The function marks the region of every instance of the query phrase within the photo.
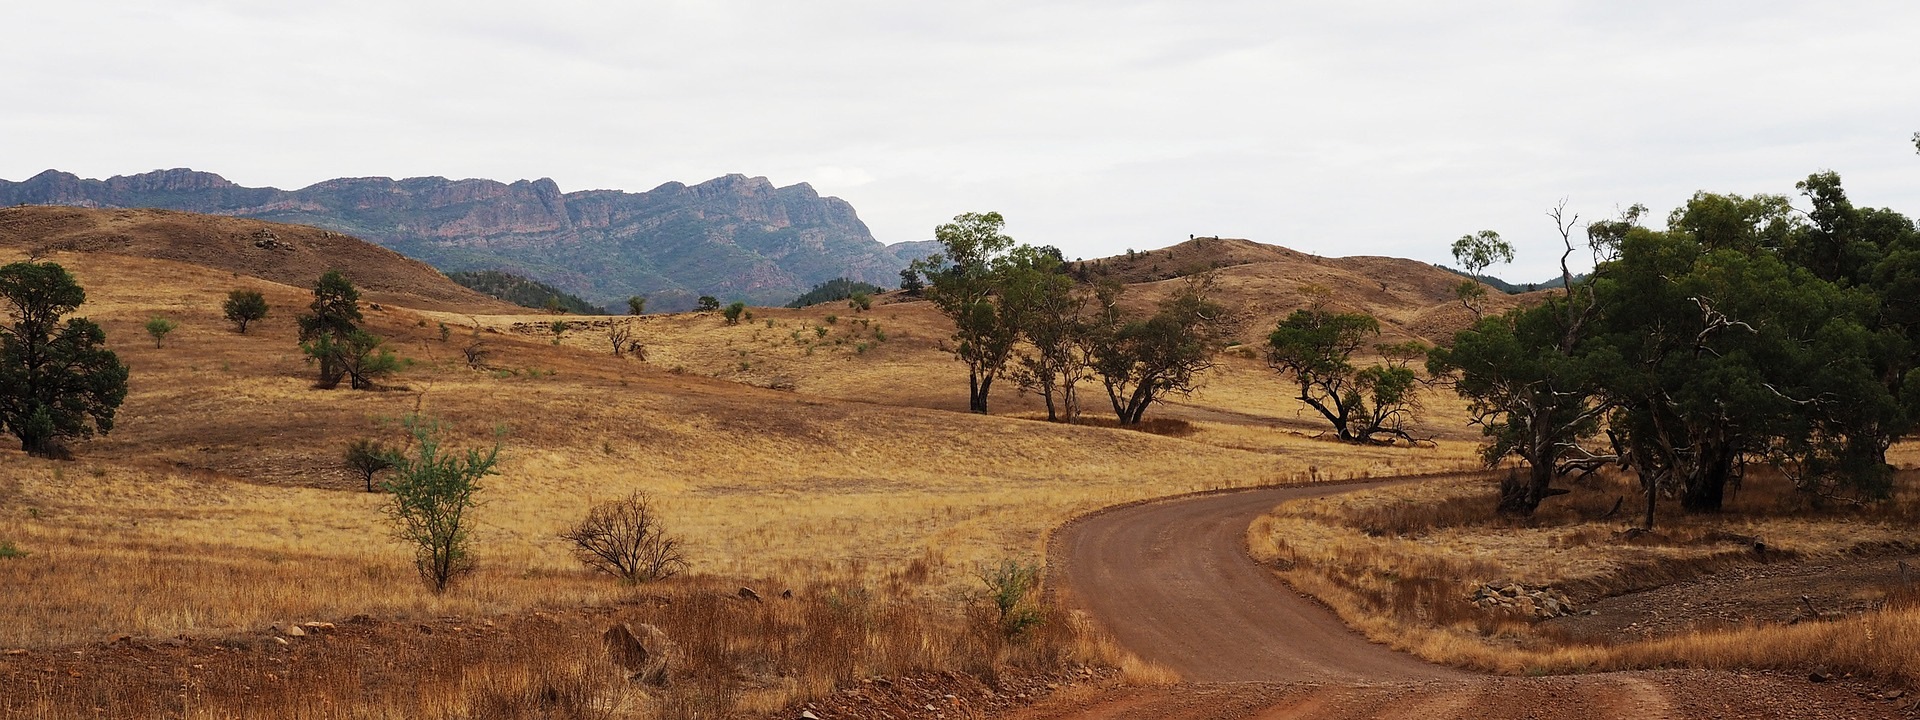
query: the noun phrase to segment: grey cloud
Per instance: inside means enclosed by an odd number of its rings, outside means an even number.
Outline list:
[[[338,175],[553,177],[565,188],[645,188],[739,172],[814,185],[852,201],[883,241],[919,239],[959,211],[1001,209],[1017,237],[1089,256],[1171,243],[1193,233],[1240,235],[1323,254],[1391,254],[1441,261],[1452,236],[1491,227],[1522,244],[1514,278],[1545,277],[1555,256],[1543,210],[1563,197],[1590,217],[1639,201],[1662,213],[1696,190],[1785,193],[1808,172],[1837,169],[1858,202],[1899,207],[1920,194],[1920,166],[1906,137],[1920,125],[1913,88],[1920,50],[1908,37],[1920,12],[1906,3],[1430,2],[1015,2],[275,3],[72,1],[0,9],[0,87],[17,99],[0,118],[0,177],[19,179],[51,166],[97,177],[183,165],[222,173],[239,182],[295,187]]]

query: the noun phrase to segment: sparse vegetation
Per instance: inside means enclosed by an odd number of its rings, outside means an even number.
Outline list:
[[[469,369],[484,369],[487,357],[492,353],[484,339],[477,324],[471,331],[469,339],[462,347],[462,356]]]
[[[0,713],[87,714],[106,697],[123,716],[169,716],[185,705],[209,715],[566,716],[616,708],[729,716],[770,714],[878,676],[942,673],[1006,679],[1014,668],[1046,670],[1121,662],[1038,592],[1023,592],[1029,613],[1003,613],[999,593],[975,573],[1035,551],[1035,539],[1075,514],[1144,498],[1256,483],[1373,477],[1463,467],[1476,462],[1463,404],[1451,394],[1424,394],[1439,438],[1418,448],[1318,442],[1275,397],[1276,379],[1253,356],[1223,355],[1177,412],[1159,404],[1128,433],[1097,416],[1074,428],[1039,423],[1040,397],[1003,398],[1000,418],[960,415],[947,328],[927,302],[888,305],[826,325],[827,308],[771,312],[779,329],[727,328],[692,315],[642,318],[664,372],[549,346],[551,317],[481,316],[458,321],[500,373],[469,372],[432,339],[461,309],[412,310],[397,301],[359,323],[397,348],[422,348],[436,360],[406,371],[417,393],[309,393],[287,375],[298,355],[256,352],[255,341],[230,333],[195,334],[141,366],[140,422],[125,421],[84,463],[0,463],[0,536],[32,553],[0,563],[0,648],[27,647],[49,680],[29,697],[0,693]],[[486,560],[438,592],[405,570],[415,548],[366,534],[386,495],[367,495],[341,466],[342,444],[365,431],[367,418],[399,414],[420,407],[469,427],[511,418],[517,429],[476,505],[467,511],[469,552]],[[1567,486],[1581,495],[1546,504],[1529,520],[1495,513],[1486,479],[1453,496],[1379,508],[1327,537],[1351,552],[1334,560],[1375,565],[1407,545],[1460,553],[1480,547],[1517,566],[1612,547],[1625,518],[1560,527],[1563,518],[1606,513],[1637,480],[1610,469]],[[1850,621],[1666,639],[1602,657],[1580,649],[1562,659],[1496,645],[1491,658],[1507,670],[1722,664],[1787,666],[1813,656],[1840,672],[1889,672],[1915,619],[1898,611]],[[591,512],[589,497],[622,497],[642,488],[679,537],[691,570],[636,590],[581,570],[569,543],[555,535]],[[71,265],[92,292],[86,309],[113,332],[135,332],[150,314],[175,310],[155,297],[217,297],[232,274],[132,258],[76,254]],[[1661,491],[1662,553],[1740,549],[1708,538],[1712,522],[1747,523],[1757,497],[1798,504],[1768,544],[1829,533],[1839,519],[1889,512],[1887,503],[1854,508],[1855,494],[1795,494],[1781,477],[1751,475],[1721,515],[1680,515],[1677,494]],[[685,668],[666,689],[635,685],[602,654],[581,649],[612,622],[655,625],[685,650]],[[190,649],[99,674],[66,653],[118,637],[191,639]],[[293,638],[293,653],[265,638],[270,623],[358,617],[326,642]],[[1134,286],[1116,307],[1127,322],[1149,318],[1180,283]],[[1443,586],[1411,584],[1427,567],[1412,561],[1393,570],[1411,583],[1382,607],[1424,608]],[[1223,273],[1220,294],[1245,297],[1263,279]],[[595,341],[605,320],[575,319],[572,345]],[[276,306],[304,304],[298,292],[260,283]],[[1040,352],[1028,314],[1014,351]],[[1261,316],[1267,330],[1291,308],[1246,305]],[[1483,547],[1456,540],[1471,531],[1496,537]],[[757,588],[765,602],[736,599],[741,585]],[[446,447],[486,442],[448,432]],[[1410,325],[1381,312],[1388,334]],[[1293,546],[1307,567],[1309,537]]]
[[[726,306],[723,312],[723,317],[727,325],[737,325],[741,320],[746,311],[746,306],[744,302],[737,301]]]
[[[639,350],[640,344],[633,339],[634,329],[630,322],[614,321],[606,325],[604,338],[608,341],[612,354],[616,357],[622,357],[629,352],[635,352]],[[639,359],[646,359],[642,355]]]
[[[236,332],[245,334],[250,323],[263,319],[268,315],[269,307],[262,293],[256,290],[237,289],[230,291],[223,305],[224,317],[234,324]]]
[[[720,309],[721,305],[718,299],[709,295],[701,295],[696,302],[696,310],[703,312],[710,312]]]
[[[636,492],[624,498],[595,505],[579,524],[562,533],[560,537],[572,545],[581,562],[594,570],[615,576],[628,583],[648,582],[673,576],[687,567],[680,538],[667,532],[650,499],[644,493]]]

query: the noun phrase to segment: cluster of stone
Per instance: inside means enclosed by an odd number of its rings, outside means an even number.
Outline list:
[[[1550,619],[1575,614],[1577,609],[1565,594],[1550,588],[1530,588],[1516,584],[1509,584],[1503,587],[1483,585],[1472,594],[1468,601],[1483,609],[1504,611],[1540,619]]]

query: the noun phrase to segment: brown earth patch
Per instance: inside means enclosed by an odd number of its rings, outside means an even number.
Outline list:
[[[1542,622],[1541,627],[1561,632],[1569,640],[1579,642],[1617,642],[1628,639],[1652,638],[1735,626],[1833,620],[1885,608],[1891,603],[1909,602],[1916,597],[1916,583],[1920,583],[1920,554],[1903,553],[1874,557],[1844,557],[1805,562],[1741,565],[1647,590],[1587,602],[1580,613]]]

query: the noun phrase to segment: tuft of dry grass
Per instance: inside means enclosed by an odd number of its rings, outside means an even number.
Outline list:
[[[91,658],[34,660],[58,665],[47,669],[0,666],[0,678],[16,690],[0,695],[0,713],[53,717],[85,715],[90,707],[110,708],[117,716],[356,718],[364,717],[563,718],[722,718],[775,711],[869,677],[961,672],[990,679],[1007,672],[1037,672],[1104,662],[1107,647],[1070,618],[1051,612],[1047,623],[1014,641],[1001,636],[986,607],[953,605],[891,589],[828,582],[795,590],[793,597],[744,601],[719,579],[697,578],[623,592],[608,605],[491,617],[441,616],[402,622],[357,618],[285,644],[257,631],[173,646],[132,638],[84,649]],[[653,624],[674,643],[668,682],[663,688],[632,682],[599,637],[611,626]],[[103,668],[103,657],[121,660]]]

